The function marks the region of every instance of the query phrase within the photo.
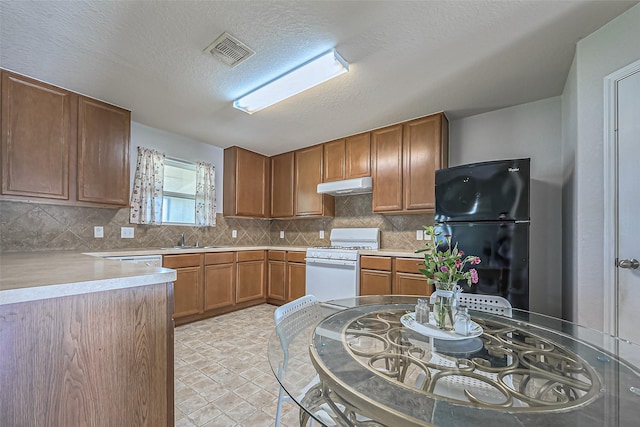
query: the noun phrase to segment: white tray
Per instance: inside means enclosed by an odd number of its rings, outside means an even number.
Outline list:
[[[444,340],[463,340],[477,337],[483,334],[483,328],[475,322],[471,321],[470,334],[466,336],[457,334],[453,331],[447,331],[437,328],[433,313],[430,313],[429,324],[424,325],[415,321],[415,312],[404,314],[400,319],[402,324],[406,327],[413,330],[418,333],[434,338]]]

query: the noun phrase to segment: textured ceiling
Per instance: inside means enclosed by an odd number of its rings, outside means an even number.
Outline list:
[[[133,120],[221,147],[237,145],[271,155],[444,110],[453,119],[561,94],[578,41],[638,2],[612,1],[485,1],[160,1],[4,1],[0,1],[0,66],[130,109]],[[350,72],[251,116],[232,108],[232,100],[334,46],[350,64]],[[232,69],[202,51],[225,30],[255,50],[256,55]]]

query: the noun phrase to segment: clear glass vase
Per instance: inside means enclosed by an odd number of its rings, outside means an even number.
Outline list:
[[[433,305],[433,313],[436,324],[438,328],[449,331],[454,329],[454,318],[457,306],[457,299],[459,291],[459,287],[454,284],[435,282],[436,291],[431,296],[431,301]]]

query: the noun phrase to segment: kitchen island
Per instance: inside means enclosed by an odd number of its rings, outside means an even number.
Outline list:
[[[173,284],[177,274],[173,270],[119,262],[71,252],[3,253],[0,258],[0,388],[3,392],[0,401],[0,419],[3,425],[14,426],[71,425],[114,426],[173,426]]]

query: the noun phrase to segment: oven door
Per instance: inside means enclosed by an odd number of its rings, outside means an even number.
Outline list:
[[[355,261],[336,260],[312,258],[306,258],[306,295],[313,295],[320,301],[326,301],[345,298],[352,298],[360,294],[359,283],[359,263]]]

